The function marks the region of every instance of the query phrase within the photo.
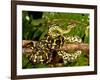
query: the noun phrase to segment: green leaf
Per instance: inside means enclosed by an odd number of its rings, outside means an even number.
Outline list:
[[[33,36],[33,41],[34,39],[39,40],[39,38],[42,33],[38,28],[37,32],[36,30]]]
[[[22,67],[26,67],[28,62],[30,61],[28,59],[23,53],[22,58]]]
[[[36,64],[35,63],[34,68],[44,68],[49,67],[45,64]]]
[[[41,23],[43,23],[43,19],[35,19],[37,20],[33,19],[31,23],[33,26],[36,26],[40,24]]]

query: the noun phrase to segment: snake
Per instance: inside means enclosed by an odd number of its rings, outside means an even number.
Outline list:
[[[77,36],[69,36],[64,34],[68,34],[71,30],[71,29],[75,27],[75,25],[73,26],[69,25],[67,30],[62,29],[60,26],[55,25],[51,25],[50,27],[49,25],[49,29],[47,35],[45,36],[46,38],[42,40],[38,41],[35,43],[33,43],[32,50],[33,48],[33,52],[28,56],[29,60],[33,63],[31,64],[49,64],[53,62],[53,58],[55,60],[54,56],[55,57],[59,57],[58,58],[62,59],[62,63],[65,64],[69,63],[67,62],[72,62],[76,60],[77,60],[77,58],[81,55],[82,51],[78,50],[73,52],[63,51],[56,51],[55,49],[61,48],[65,43],[81,43],[82,41],[82,40],[79,36],[75,35]]]

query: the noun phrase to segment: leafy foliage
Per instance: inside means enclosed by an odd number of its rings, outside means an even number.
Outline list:
[[[81,38],[83,43],[89,43],[89,14],[70,13],[66,13],[50,12],[43,12],[42,16],[39,18],[35,18],[35,20],[33,16],[32,18],[32,14],[30,17],[28,11],[23,11],[22,14],[22,29],[23,27],[22,31],[23,29],[22,34],[23,34],[22,37],[23,40],[31,40],[38,41],[45,38],[45,37],[48,32],[48,28],[53,25],[55,25],[59,26],[63,29],[67,30],[69,27],[67,26],[75,24],[75,27],[71,29],[71,30],[68,34],[64,34],[67,35],[72,36],[76,35],[80,37]],[[88,65],[87,61],[87,57],[84,51],[82,54],[76,61],[72,62],[69,63],[64,66],[83,66]],[[32,65],[29,61],[27,57],[24,55],[23,54],[22,62],[23,68],[36,68],[49,67],[45,64],[36,64]],[[37,14],[41,12],[33,12],[33,13],[37,13]],[[35,14],[33,15],[36,16]]]

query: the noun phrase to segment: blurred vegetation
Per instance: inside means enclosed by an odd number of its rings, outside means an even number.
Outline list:
[[[62,29],[66,29],[67,31],[68,27],[67,26],[71,24],[76,24],[74,28],[67,34],[66,35],[72,36],[76,35],[80,37],[81,38],[83,43],[88,43],[89,45],[89,14],[70,13],[66,13],[50,12],[32,12],[32,15],[31,12],[25,11],[23,11],[22,14],[22,29],[23,27],[22,31],[23,29],[22,34],[23,34],[22,37],[23,40],[31,40],[38,41],[45,38],[46,33],[47,34],[49,27],[49,26],[54,25],[60,26]],[[84,51],[83,53],[82,51],[82,55],[75,61],[71,63],[66,64],[65,66],[83,66],[88,65],[87,60],[87,58]],[[25,55],[23,55],[22,62],[23,68],[35,68],[48,67],[48,65],[44,64],[38,64],[32,65],[31,63]]]

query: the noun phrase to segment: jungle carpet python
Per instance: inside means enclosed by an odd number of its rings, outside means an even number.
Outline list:
[[[71,27],[67,30],[63,30],[61,27],[57,26],[53,26],[55,25],[51,26],[50,25],[48,33],[45,37],[45,39],[32,43],[32,46],[30,48],[33,50],[31,54],[27,55],[27,56],[29,60],[32,64],[54,64],[53,66],[56,64],[60,63],[63,64],[67,64],[68,62],[72,62],[76,60],[77,60],[77,59],[81,54],[82,53],[81,50],[71,51],[59,51],[55,50],[63,46],[64,44],[69,43],[79,43],[79,45],[82,41],[80,37],[76,35],[77,36],[71,36],[65,35],[67,36],[63,35],[66,34],[70,32],[71,28],[74,28],[72,27]]]

